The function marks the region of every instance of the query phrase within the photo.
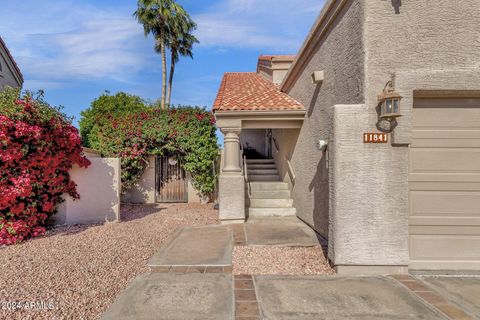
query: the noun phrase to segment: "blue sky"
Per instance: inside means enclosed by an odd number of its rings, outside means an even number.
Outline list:
[[[64,105],[66,114],[79,118],[80,111],[88,107],[91,101],[106,90],[112,93],[123,91],[141,96],[146,99],[155,100],[161,96],[161,59],[153,50],[153,39],[144,37],[142,27],[131,17],[136,7],[136,0],[22,0],[2,0],[0,14],[0,32],[25,76],[25,89],[35,90],[45,89],[47,101],[55,105]],[[261,54],[289,54],[297,52],[323,5],[323,0],[218,0],[214,1],[178,0],[189,12],[198,25],[197,36],[201,43],[194,48],[194,60],[182,59],[177,67],[173,91],[172,103],[211,107],[224,71],[255,71],[257,57]]]

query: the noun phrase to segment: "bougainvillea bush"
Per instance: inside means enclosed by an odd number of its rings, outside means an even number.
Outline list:
[[[79,198],[76,188],[76,184],[70,179],[69,170],[75,165],[86,168],[90,163],[82,154],[81,139],[77,129],[73,127],[70,121],[59,109],[48,105],[41,96],[33,98],[31,94],[20,95],[18,90],[8,89],[0,94],[0,245],[14,244],[30,237],[35,237],[45,234],[47,226],[56,211],[56,207],[62,200],[62,194],[66,193],[75,198]]]
[[[99,151],[105,156],[121,158],[122,176],[122,190],[125,191],[133,187],[138,181],[148,165],[148,158],[152,155],[166,155],[179,161],[185,170],[191,174],[193,185],[197,191],[206,196],[210,195],[214,190],[216,178],[214,164],[218,156],[218,147],[216,134],[215,119],[212,113],[197,107],[178,107],[167,110],[161,110],[153,106],[145,105],[143,109],[130,110],[110,108],[112,112],[104,113],[93,112],[94,109],[99,107],[99,99],[105,103],[112,105],[119,95],[122,100],[126,97],[138,102],[138,97],[130,96],[123,94],[117,94],[116,96],[103,96],[92,103],[92,107],[83,113],[80,125],[82,136],[86,136],[90,147]],[[109,108],[102,106],[103,109]]]

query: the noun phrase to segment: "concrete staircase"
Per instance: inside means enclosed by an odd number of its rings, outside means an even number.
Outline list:
[[[286,216],[295,216],[296,210],[293,206],[293,200],[290,194],[289,188],[287,183],[282,181],[275,164],[274,160],[270,159],[248,159],[247,162],[248,177],[251,196],[248,195],[248,188],[246,194],[247,198],[246,200],[249,216],[250,217]]]

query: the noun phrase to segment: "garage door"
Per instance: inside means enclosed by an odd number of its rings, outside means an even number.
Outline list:
[[[446,270],[461,269],[480,269],[480,99],[417,99],[414,104],[413,117],[413,139],[410,150],[409,198],[410,204],[410,269],[442,269]]]

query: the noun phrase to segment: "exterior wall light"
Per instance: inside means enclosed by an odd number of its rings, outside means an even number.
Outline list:
[[[323,82],[324,80],[324,71],[314,71],[311,76],[313,85],[314,84],[319,84]]]
[[[392,81],[388,81],[384,88],[383,92],[378,96],[378,100],[380,105],[380,118],[387,119],[394,119],[401,116],[400,111],[400,102],[402,98],[399,93],[394,90],[393,83]]]
[[[319,150],[322,150],[320,151],[325,152],[329,144],[329,140],[327,139],[323,140],[319,140],[318,142],[318,146],[317,144]]]

